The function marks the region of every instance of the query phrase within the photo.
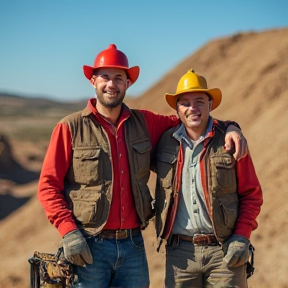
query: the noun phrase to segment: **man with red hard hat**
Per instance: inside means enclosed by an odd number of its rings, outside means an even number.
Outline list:
[[[123,103],[126,91],[138,78],[140,70],[138,66],[130,67],[126,55],[113,44],[97,55],[93,66],[83,65],[84,74],[96,91],[97,98],[90,99],[85,109],[65,117],[54,128],[43,164],[39,182],[38,196],[49,220],[56,227],[63,238],[64,257],[73,264],[77,269],[79,287],[92,288],[109,287],[142,288],[149,286],[149,274],[143,239],[141,231],[147,227],[150,219],[154,217],[153,200],[147,185],[150,173],[150,158],[163,132],[179,123],[177,116],[165,116],[156,114],[150,111],[130,109]],[[242,134],[236,131],[227,133],[226,139],[229,147],[234,142],[238,154],[245,154],[246,141]]]

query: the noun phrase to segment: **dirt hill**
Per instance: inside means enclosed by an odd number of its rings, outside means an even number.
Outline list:
[[[248,141],[255,167],[263,189],[264,197],[264,204],[258,220],[259,226],[252,236],[252,241],[256,249],[255,261],[256,271],[254,276],[249,279],[249,287],[258,288],[274,287],[279,288],[288,287],[287,273],[288,269],[286,235],[288,231],[288,204],[284,201],[287,191],[286,184],[288,177],[288,131],[285,125],[288,121],[288,28],[255,33],[243,33],[222,39],[213,40],[185,59],[138,99],[127,98],[126,102],[130,107],[150,109],[163,114],[173,113],[164,100],[164,92],[174,92],[181,76],[191,68],[205,76],[210,87],[219,87],[223,93],[223,102],[212,114],[215,118],[236,120],[240,125]],[[14,287],[29,288],[29,266],[27,260],[35,250],[50,252],[54,252],[60,240],[58,233],[48,222],[35,196],[38,180],[27,183],[15,183],[14,179],[6,180],[0,179],[0,194],[9,195],[14,199],[29,197],[15,210],[0,221],[0,253],[1,257],[0,268],[0,288]],[[41,116],[27,113],[16,118],[0,112],[0,131],[4,131],[11,143],[13,157],[18,160],[20,165],[30,171],[39,172],[47,144],[53,125],[66,114],[65,106],[51,105],[48,113],[44,106]],[[162,287],[164,253],[155,253],[155,241],[152,224],[144,233],[150,266],[152,288]],[[27,126],[31,128],[23,135],[15,128]],[[12,99],[5,104],[10,107],[16,104]],[[46,134],[41,135],[41,128],[45,128]],[[34,138],[31,143],[27,134]],[[39,132],[36,136],[33,131]],[[12,107],[11,113],[16,109]]]

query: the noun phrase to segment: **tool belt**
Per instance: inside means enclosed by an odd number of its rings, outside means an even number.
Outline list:
[[[46,287],[61,288],[72,288],[74,283],[76,282],[76,275],[74,271],[74,266],[63,257],[60,256],[63,254],[63,248],[61,247],[56,254],[41,253],[36,251],[34,252],[34,256],[27,261],[30,263],[30,288],[42,288]]]
[[[122,230],[124,229],[118,230],[102,230],[101,234],[100,234],[102,239],[125,239],[131,236],[133,236],[139,234],[141,230],[140,230],[139,226],[138,228],[130,229]]]
[[[183,235],[178,235],[174,234],[173,237],[177,237],[181,240],[183,241],[190,242],[196,246],[215,246],[220,244],[214,234],[196,234],[192,237]]]

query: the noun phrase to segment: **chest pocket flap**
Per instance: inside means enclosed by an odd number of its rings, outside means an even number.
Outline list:
[[[229,155],[230,156],[215,156],[213,157],[213,161],[215,165],[217,168],[230,169],[234,167],[235,165],[235,161],[233,157]]]
[[[211,164],[211,171],[212,189],[214,192],[227,193],[235,193],[237,187],[236,176],[235,163],[236,163],[232,155],[217,155],[210,158]]]
[[[75,181],[81,184],[90,185],[95,185],[103,180],[103,173],[104,165],[103,161],[98,161],[100,160],[101,150],[96,148],[97,149],[83,149],[79,148],[74,150],[73,157],[73,169]]]
[[[91,160],[99,158],[100,154],[100,149],[75,149],[73,155],[74,158],[82,161],[89,160]]]
[[[150,151],[151,151],[151,144],[148,138],[147,141],[145,141],[133,144],[133,149],[134,149],[139,153],[141,154],[146,153]]]
[[[170,152],[166,151],[159,151],[157,154],[157,171],[156,169],[158,181],[160,181],[161,185],[164,189],[165,188],[171,187],[172,183],[173,167],[173,166],[176,162],[177,158],[176,155]]]
[[[143,141],[132,144],[133,150],[133,156],[134,162],[135,172],[140,174],[137,176],[142,177],[139,175],[141,175],[146,172],[144,171],[149,171],[150,169],[150,155],[151,149],[152,147],[149,139],[148,138],[144,140]]]

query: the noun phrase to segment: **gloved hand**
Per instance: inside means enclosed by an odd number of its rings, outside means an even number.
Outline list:
[[[249,249],[250,241],[246,238],[242,236],[234,234],[227,241],[223,243],[223,247],[224,255],[223,262],[225,266],[230,267],[238,267],[243,265],[248,261],[249,255]]]
[[[86,263],[91,264],[92,264],[93,260],[90,250],[85,238],[79,230],[75,230],[68,233],[64,236],[62,241],[63,243],[64,256],[70,263],[85,267]]]

